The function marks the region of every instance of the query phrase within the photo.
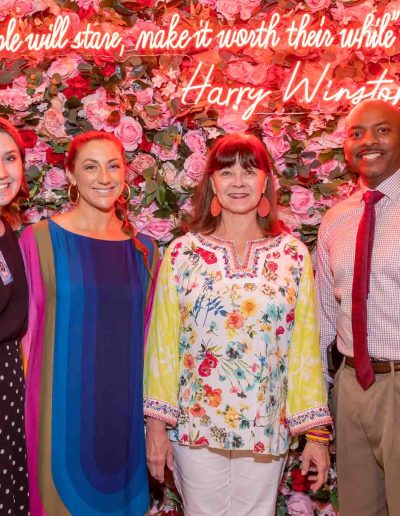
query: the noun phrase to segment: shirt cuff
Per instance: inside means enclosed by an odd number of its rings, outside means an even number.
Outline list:
[[[333,421],[328,408],[325,404],[321,406],[312,408],[303,412],[295,414],[287,418],[287,422],[291,435],[294,436],[304,433],[312,428],[319,426],[331,425]]]
[[[179,413],[179,409],[176,407],[166,402],[151,398],[145,396],[144,401],[144,415],[163,421],[167,424],[173,427],[176,425],[178,419]]]

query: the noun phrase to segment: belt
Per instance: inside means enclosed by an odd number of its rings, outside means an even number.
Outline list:
[[[377,374],[390,373],[392,369],[391,365],[393,362],[394,371],[400,371],[400,361],[376,361],[372,360],[371,363],[373,372]],[[355,363],[354,358],[346,356],[345,359],[345,364],[352,368],[355,368]]]

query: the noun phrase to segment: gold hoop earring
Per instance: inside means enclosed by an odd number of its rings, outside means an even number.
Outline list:
[[[70,203],[74,205],[78,204],[80,198],[80,194],[78,188],[74,185],[71,183],[68,188],[68,196]],[[73,187],[75,187],[76,191],[76,195],[74,200],[71,196],[71,192]]]
[[[131,189],[128,183],[126,182],[125,181],[124,189],[121,194],[126,202],[128,203],[131,197]],[[126,195],[123,195],[126,188],[127,190]]]

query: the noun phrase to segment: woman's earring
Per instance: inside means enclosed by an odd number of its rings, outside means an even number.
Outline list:
[[[220,214],[222,209],[218,199],[216,195],[215,194],[211,202],[210,209],[211,215],[214,217],[218,217]]]
[[[270,211],[270,204],[268,200],[265,196],[264,193],[261,197],[257,210],[259,216],[263,218],[268,216],[268,215]]]
[[[123,197],[126,202],[130,202],[129,201],[131,197],[131,189],[128,183],[126,182],[125,181],[124,189],[121,195],[123,195]],[[126,191],[125,195],[124,195],[125,189]]]
[[[78,188],[74,185],[71,183],[68,188],[68,196],[70,203],[74,205],[78,204],[80,198],[80,194]],[[72,190],[73,186],[76,190],[75,199],[73,199],[71,195]]]

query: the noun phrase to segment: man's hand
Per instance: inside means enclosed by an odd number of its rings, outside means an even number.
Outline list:
[[[165,464],[173,472],[173,454],[172,445],[167,435],[165,422],[147,416],[146,431],[146,448],[147,464],[152,476],[161,483],[164,482],[164,476]]]
[[[326,482],[328,478],[329,467],[330,463],[328,447],[320,444],[307,442],[302,455],[302,464],[301,469],[303,476],[310,472],[315,473],[309,477],[309,481],[313,482],[310,487],[315,492],[319,490]]]

